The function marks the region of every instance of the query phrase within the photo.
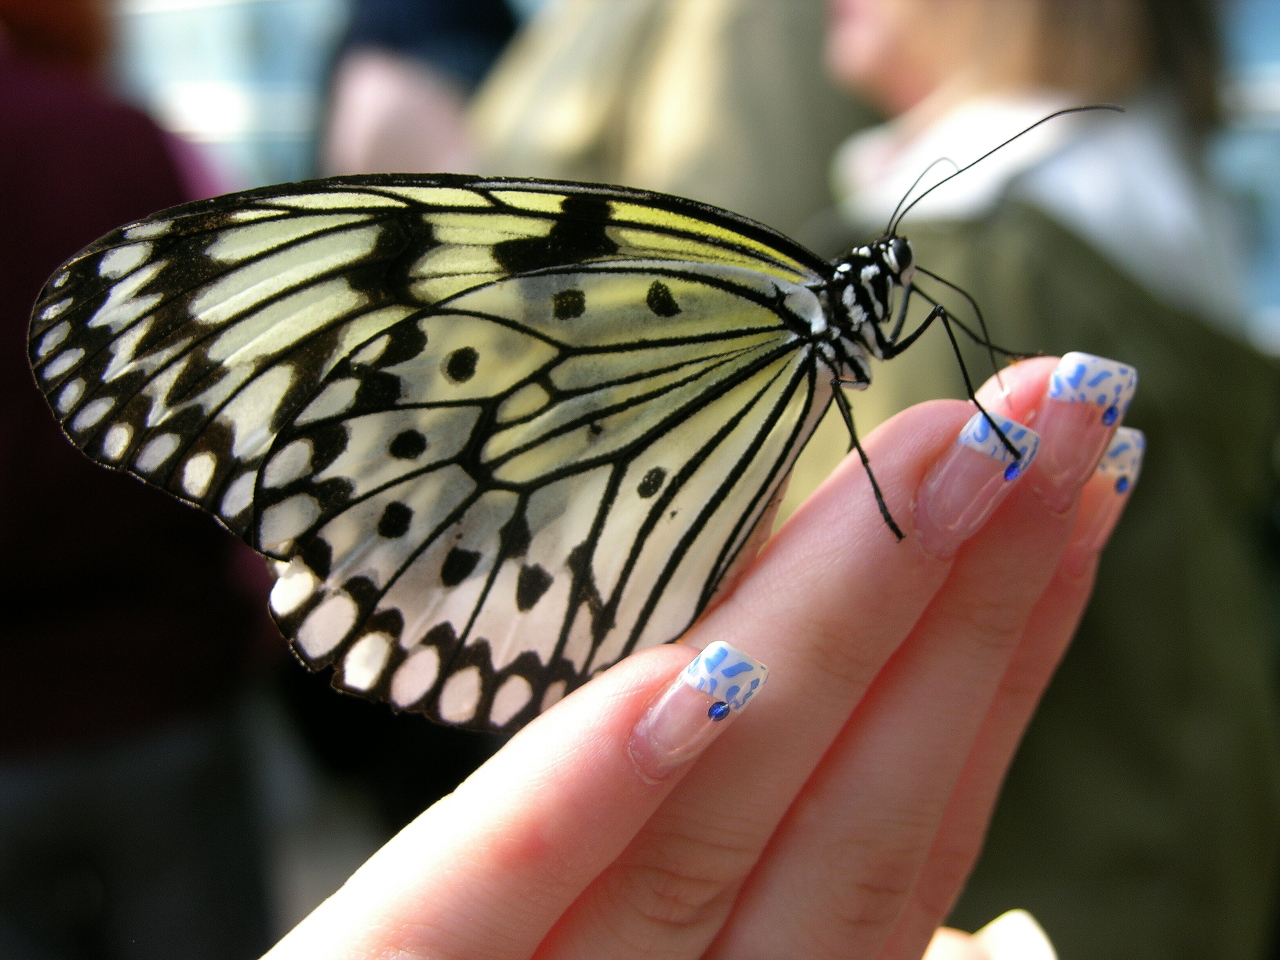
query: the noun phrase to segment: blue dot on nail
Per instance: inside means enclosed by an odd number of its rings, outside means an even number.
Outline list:
[[[1113,405],[1107,408],[1102,415],[1102,423],[1106,426],[1110,426],[1116,423],[1119,416],[1119,412],[1117,407]]]
[[[718,701],[711,706],[708,711],[708,715],[711,720],[717,722],[726,718],[730,712],[730,707],[726,702]]]
[[[1117,479],[1115,486],[1116,492],[1120,494],[1126,493],[1130,487],[1130,479],[1126,476],[1122,476]]]
[[[1011,464],[1006,468],[1003,475],[1006,481],[1011,481],[1017,478],[1021,472],[1021,462],[1019,461]]]

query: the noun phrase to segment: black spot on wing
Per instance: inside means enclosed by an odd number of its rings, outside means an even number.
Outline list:
[[[670,317],[679,314],[681,310],[666,284],[656,280],[650,285],[646,298],[646,302],[650,310],[657,315],[663,317]]]
[[[389,342],[386,348],[373,363],[378,367],[386,367],[412,360],[422,353],[427,344],[427,335],[416,320],[407,320],[393,325],[387,332]]]
[[[354,289],[367,295],[376,303],[407,299],[410,271],[426,252],[439,244],[434,236],[431,223],[417,213],[404,211],[383,217],[380,231],[371,255],[345,271],[345,275]]]
[[[452,623],[446,621],[434,626],[427,631],[422,640],[423,645],[434,645],[438,647],[447,648],[457,643],[458,637]]]
[[[473,347],[462,347],[450,353],[446,358],[444,369],[447,377],[455,383],[463,383],[468,381],[475,375],[477,362],[479,358],[478,353]]]
[[[401,537],[408,531],[413,515],[412,509],[401,502],[394,501],[387,504],[377,526],[379,535],[388,539],[393,539]]]
[[[605,228],[610,216],[609,202],[601,197],[574,195],[565,198],[562,204],[563,218],[557,219],[546,237],[523,238],[504,241],[494,245],[493,257],[503,269],[512,273],[521,273],[550,267],[580,263],[618,253],[618,246],[606,235]]]
[[[318,474],[328,467],[346,450],[349,440],[349,434],[343,423],[335,421],[319,425],[306,435],[312,446],[312,454],[308,473],[312,475]]]
[[[526,519],[523,514],[516,513],[503,527],[500,532],[501,553],[503,557],[517,557],[522,556],[527,552],[531,539],[531,533]]]
[[[517,580],[516,599],[517,609],[522,612],[528,611],[539,601],[552,584],[554,577],[538,564],[522,566]]]
[[[363,628],[365,633],[382,632],[387,634],[399,641],[404,627],[404,618],[400,610],[393,608],[387,608],[378,611],[371,616]]]
[[[366,412],[386,410],[394,406],[401,397],[401,379],[392,374],[377,371],[364,374],[361,378],[350,413],[354,414]]]
[[[404,460],[412,460],[418,458],[428,447],[427,439],[421,433],[415,430],[406,430],[396,435],[389,446],[389,452],[393,458]]]
[[[580,317],[585,311],[585,295],[582,290],[570,289],[556,293],[553,297],[553,312],[555,317],[562,320]]]
[[[640,497],[646,499],[655,495],[661,488],[667,472],[662,468],[654,467],[646,473],[637,487],[637,492]]]
[[[456,547],[449,552],[442,566],[441,575],[441,583],[447,587],[454,587],[463,581],[474,569],[482,556],[478,552]]]
[[[320,579],[324,579],[329,576],[332,566],[332,549],[329,543],[321,537],[313,536],[304,539],[301,543],[300,556],[308,568]]]

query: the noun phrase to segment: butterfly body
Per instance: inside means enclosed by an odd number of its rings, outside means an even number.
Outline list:
[[[384,175],[271,187],[176,208],[111,233],[59,268],[36,303],[30,353],[38,382],[71,440],[100,462],[135,474],[208,511],[278,565],[271,612],[306,664],[335,666],[335,685],[444,721],[484,729],[512,729],[630,651],[677,638],[711,601],[840,385],[866,386],[872,357],[892,355],[893,293],[910,282],[910,246],[890,237],[829,263],[766,227],[691,201],[622,188],[550,182]]]

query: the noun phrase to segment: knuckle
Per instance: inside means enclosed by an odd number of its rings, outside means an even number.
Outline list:
[[[640,918],[646,926],[681,931],[718,927],[729,907],[736,891],[754,863],[755,854],[736,844],[725,845],[683,837],[678,840],[678,854],[660,850],[653,861],[622,864],[611,879],[611,898],[627,911]],[[676,844],[662,844],[669,848]]]

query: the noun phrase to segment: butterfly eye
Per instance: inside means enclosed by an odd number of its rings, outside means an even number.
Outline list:
[[[891,243],[887,252],[891,265],[898,276],[905,280],[909,278],[914,264],[914,255],[910,243],[902,238],[895,238]]]

